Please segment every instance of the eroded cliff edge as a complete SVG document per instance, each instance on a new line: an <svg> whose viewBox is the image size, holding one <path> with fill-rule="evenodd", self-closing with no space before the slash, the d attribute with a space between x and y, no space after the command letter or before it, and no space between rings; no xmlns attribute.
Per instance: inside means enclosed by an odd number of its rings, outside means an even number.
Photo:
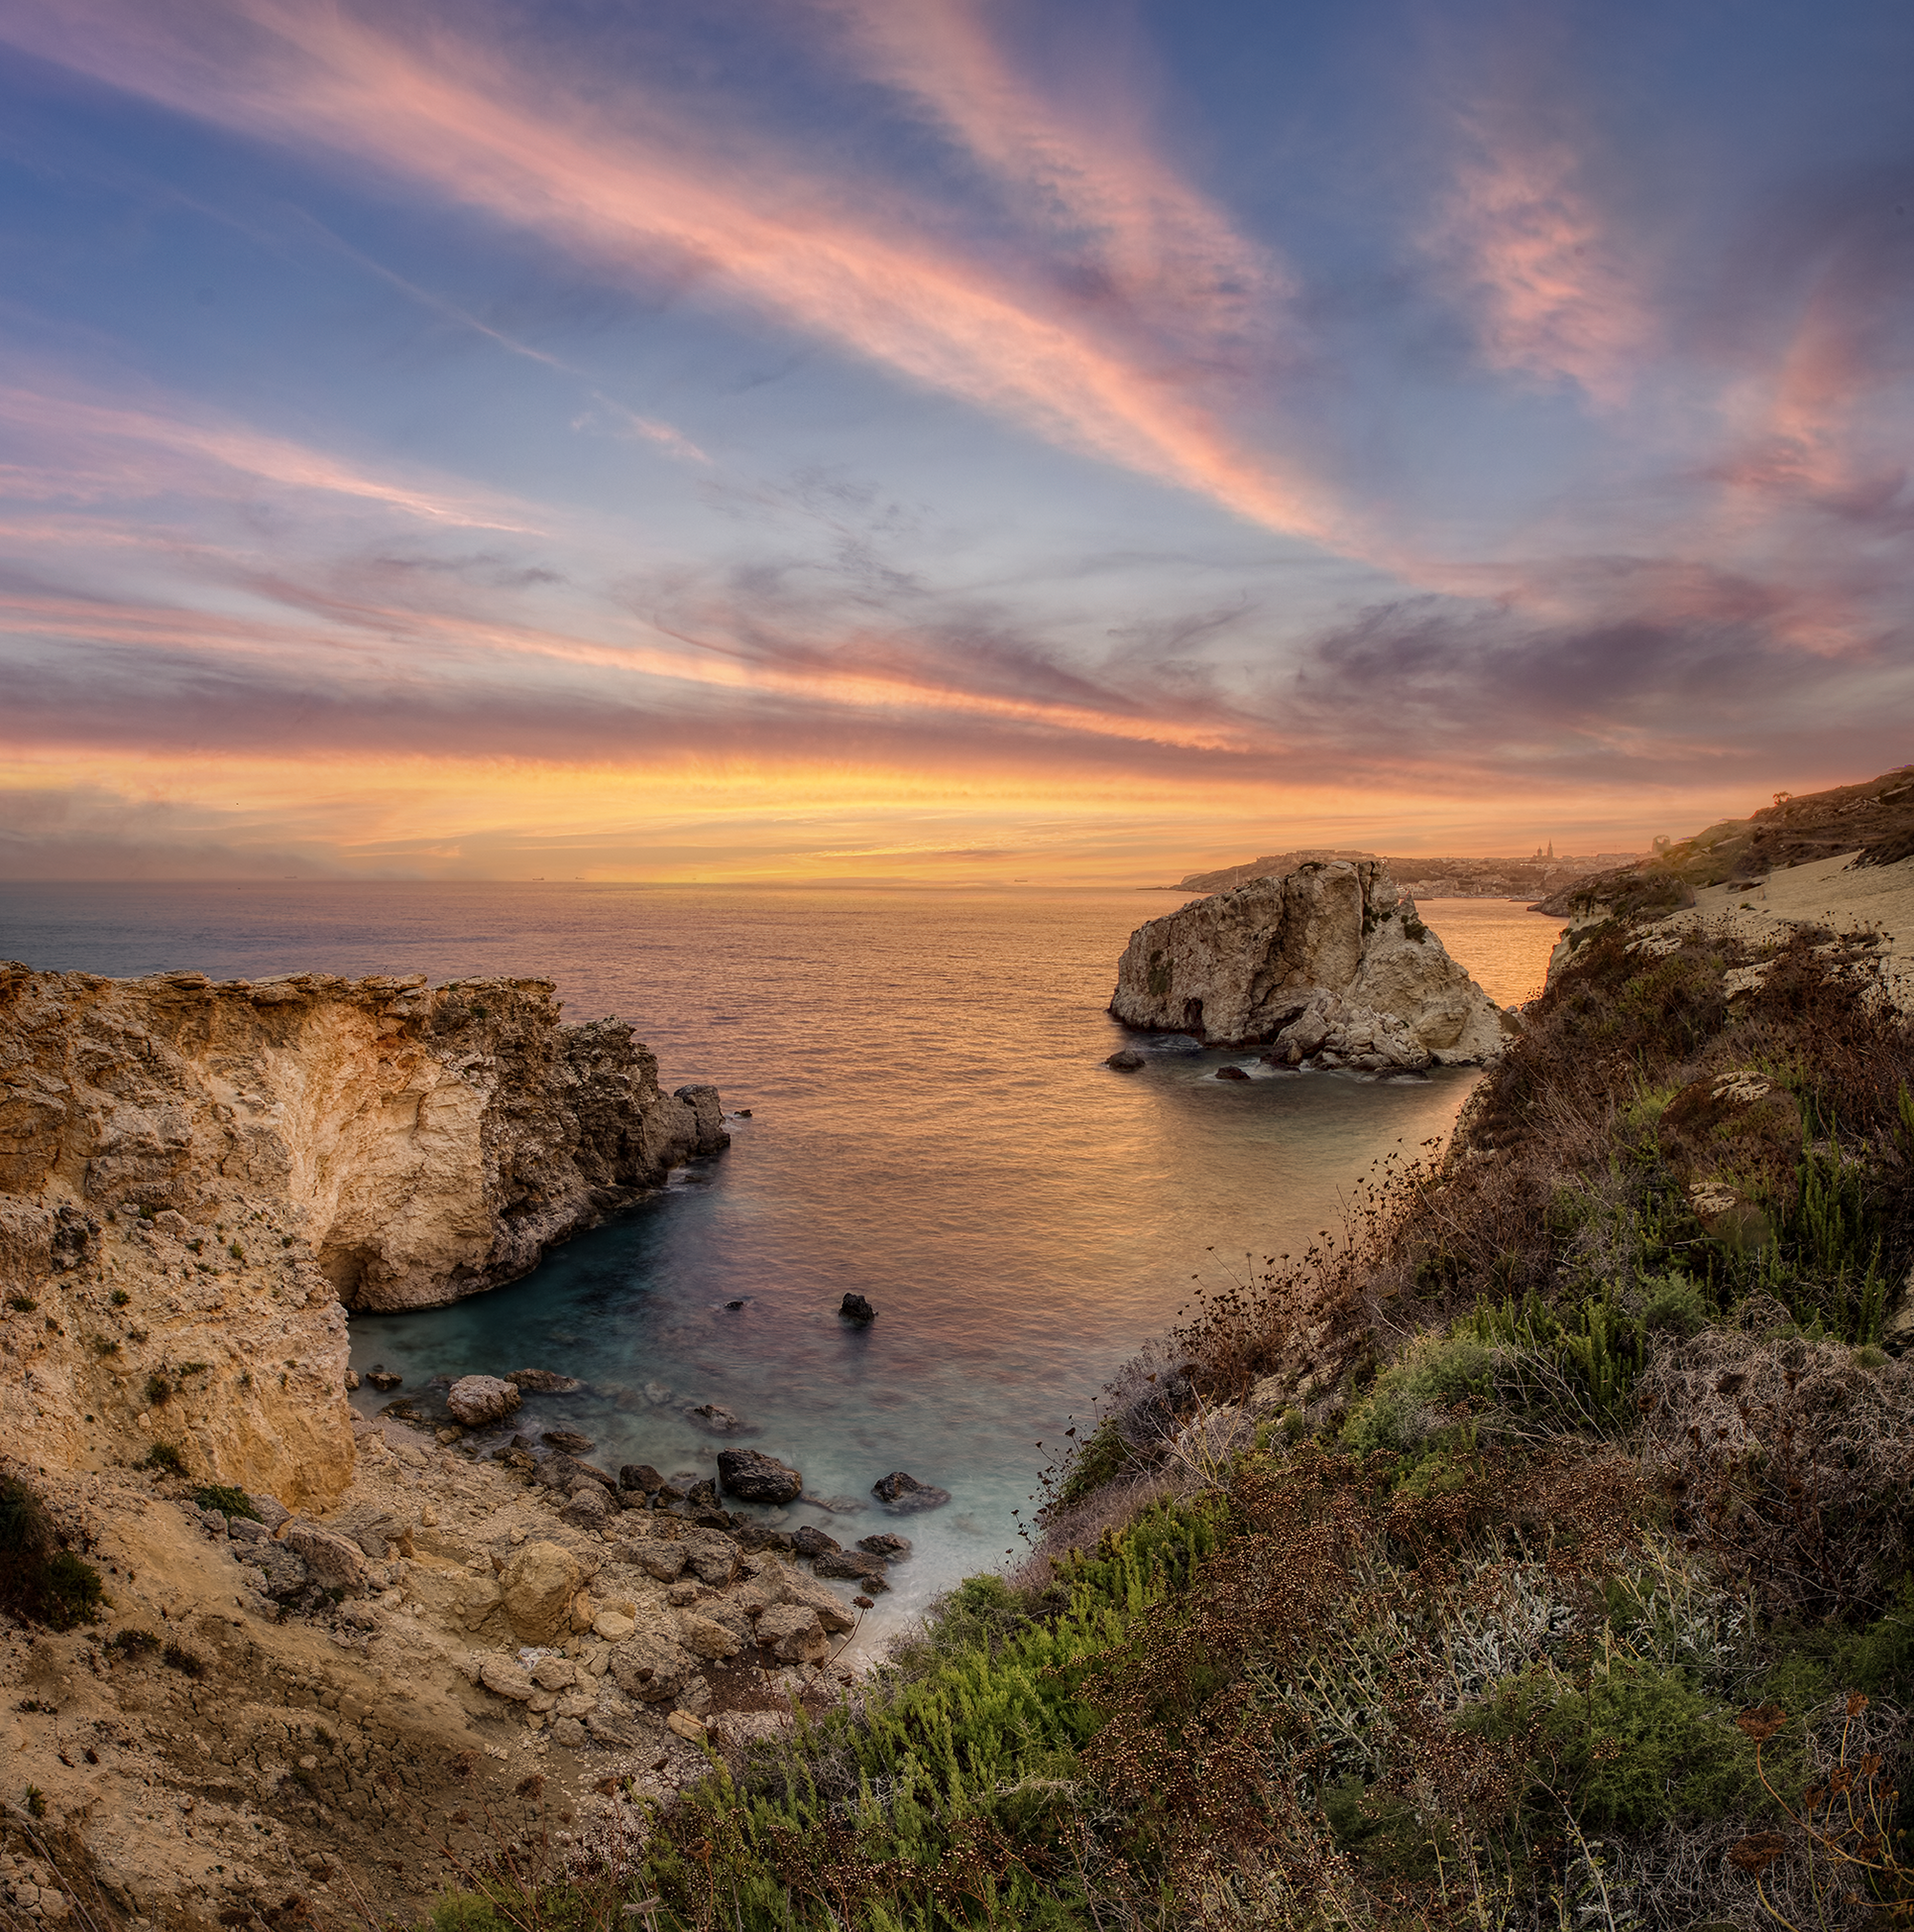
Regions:
<svg viewBox="0 0 1914 1932"><path fill-rule="evenodd" d="M1215 1046L1295 1045L1298 1058L1316 1052L1330 1038L1393 1065L1466 1064L1495 1057L1506 1032L1499 1009L1421 922L1382 861L1322 861L1204 899L1138 928L1122 957L1110 1012L1130 1027L1189 1033Z"/></svg>
<svg viewBox="0 0 1914 1932"><path fill-rule="evenodd" d="M213 984L195 972L128 981L0 965L0 1431L68 1469L168 1441L196 1474L275 1493L299 1507L328 1504L350 1480L353 1441L344 1396L346 1310L438 1306L524 1275L548 1248L625 1207L684 1160L729 1144L716 1088L659 1089L655 1057L620 1021L564 1025L550 981L490 978L428 988L422 977L351 981L314 974Z"/></svg>

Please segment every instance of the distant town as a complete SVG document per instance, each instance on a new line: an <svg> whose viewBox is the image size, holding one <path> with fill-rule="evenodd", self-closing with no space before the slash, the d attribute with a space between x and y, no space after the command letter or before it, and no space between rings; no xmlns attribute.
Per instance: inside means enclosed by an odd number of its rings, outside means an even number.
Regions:
<svg viewBox="0 0 1914 1932"><path fill-rule="evenodd" d="M1368 851L1320 848L1267 855L1236 866L1188 875L1169 890L1198 893L1223 892L1259 877L1282 876L1312 860L1383 860L1403 890L1417 898L1460 897L1535 899L1554 894L1579 877L1634 863L1646 855L1635 852L1604 852L1587 855L1556 855L1551 841L1529 856L1393 856Z"/></svg>

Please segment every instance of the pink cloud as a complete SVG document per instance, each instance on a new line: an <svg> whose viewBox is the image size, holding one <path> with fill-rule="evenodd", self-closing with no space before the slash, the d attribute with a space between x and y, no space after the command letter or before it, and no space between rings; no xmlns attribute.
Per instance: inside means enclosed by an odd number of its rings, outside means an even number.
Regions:
<svg viewBox="0 0 1914 1932"><path fill-rule="evenodd" d="M0 387L0 421L45 443L51 453L44 466L17 465L0 477L0 494L25 499L72 500L157 493L189 485L203 489L209 471L223 472L299 490L365 502L446 527L529 531L528 509L469 489L369 473L319 450L237 424L201 420L129 405L88 401L45 384L33 388Z"/></svg>
<svg viewBox="0 0 1914 1932"><path fill-rule="evenodd" d="M1136 108L1103 90L1087 112L1044 99L1013 65L973 0L925 0L906 8L875 0L821 0L825 11L842 23L851 57L875 77L906 93L1014 196L1013 211L1096 271L1092 283L1107 298L1138 311L1193 355L1225 364L1247 344L1272 334L1277 311L1292 293L1288 278L1269 250L1237 233L1227 215L1155 152Z"/></svg>
<svg viewBox="0 0 1914 1932"><path fill-rule="evenodd" d="M1570 381L1598 404L1618 405L1630 392L1635 375L1657 343L1658 322L1617 229L1582 184L1581 157L1569 139L1520 131L1503 117L1481 113L1463 122L1464 155L1426 246L1443 266L1445 278L1471 312L1480 351L1489 366L1550 382Z"/></svg>
<svg viewBox="0 0 1914 1932"><path fill-rule="evenodd" d="M266 140L325 146L351 162L403 174L448 199L567 244L598 266L640 276L681 267L728 297L922 384L1002 414L1032 433L1206 497L1262 527L1348 546L1356 538L1337 496L1304 468L1246 450L1219 422L1175 341L1138 347L1106 339L1055 293L1037 294L843 186L813 178L800 163L730 127L719 139L687 125L661 100L628 94L613 116L526 75L523 64L447 34L417 50L337 9L252 0L191 9L109 0L0 0L0 33L119 86ZM1124 272L1164 283L1180 260L1161 239L1183 208L1169 187L1057 162L1084 209L1099 208ZM971 113L980 137L1021 124L1016 113ZM1229 248L1213 216L1203 233Z"/></svg>

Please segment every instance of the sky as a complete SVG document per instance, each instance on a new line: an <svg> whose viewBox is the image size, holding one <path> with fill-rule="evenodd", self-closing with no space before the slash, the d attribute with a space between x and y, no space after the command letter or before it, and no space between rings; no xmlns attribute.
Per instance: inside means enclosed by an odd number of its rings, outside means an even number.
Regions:
<svg viewBox="0 0 1914 1932"><path fill-rule="evenodd" d="M0 877L349 877L1130 884L1298 845L1429 853L1624 850L1914 759L1914 11L1903 4L1482 0L0 0Z"/></svg>

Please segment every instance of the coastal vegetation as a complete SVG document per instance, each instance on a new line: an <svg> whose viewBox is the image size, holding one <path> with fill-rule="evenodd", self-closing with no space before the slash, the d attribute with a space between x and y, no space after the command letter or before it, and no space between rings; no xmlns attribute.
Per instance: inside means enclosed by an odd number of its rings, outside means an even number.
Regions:
<svg viewBox="0 0 1914 1932"><path fill-rule="evenodd" d="M1047 1506L1020 1569L967 1582L851 1700L776 1742L720 1753L705 1785L544 1884L501 1854L437 1913L439 1932L595 1925L621 1908L651 1927L1577 1926L1858 1926L1914 1919L1914 1862L1902 1798L1914 1689L1914 1366L1897 1352L1914 1235L1914 1029L1881 998L1871 938L1812 931L1759 948L1725 930L1658 937L1614 925L1576 949L1475 1093L1449 1145L1386 1164L1308 1255L1270 1257L1209 1287L1165 1342L1114 1379L1099 1420L1050 1477Z"/></svg>

